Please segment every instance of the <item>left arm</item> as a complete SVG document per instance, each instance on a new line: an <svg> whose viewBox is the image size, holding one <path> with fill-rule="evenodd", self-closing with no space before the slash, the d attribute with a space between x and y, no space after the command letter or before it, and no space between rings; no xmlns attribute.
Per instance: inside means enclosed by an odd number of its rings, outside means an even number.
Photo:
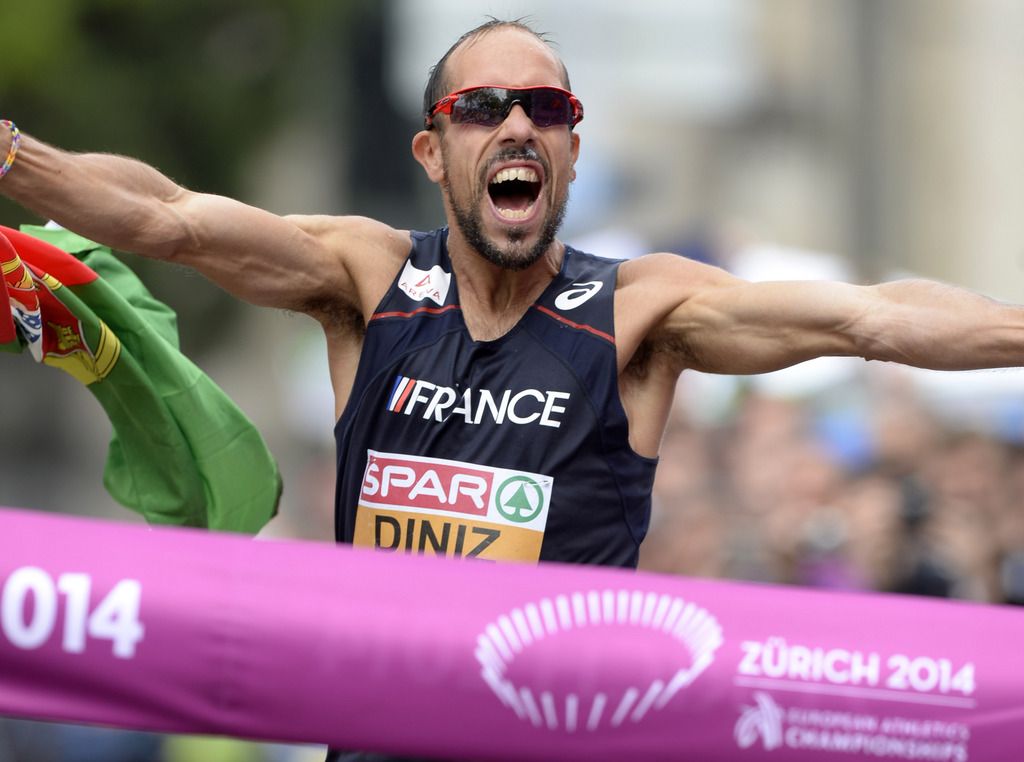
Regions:
<svg viewBox="0 0 1024 762"><path fill-rule="evenodd" d="M677 258L670 262L653 256L649 276L641 278L648 302L666 305L663 318L654 322L645 338L654 348L667 348L679 371L688 368L717 373L742 374L768 372L820 356L855 356L934 369L957 370L1024 365L1024 308L1006 305L965 290L924 280L908 280L869 286L829 282L746 282L720 270Z"/></svg>
<svg viewBox="0 0 1024 762"><path fill-rule="evenodd" d="M886 360L919 367L940 370L963 370L1024 365L1024 308L999 302L964 289L924 280L904 280L862 288L870 301L869 312L858 321L854 334L860 346L857 354L867 359Z"/></svg>

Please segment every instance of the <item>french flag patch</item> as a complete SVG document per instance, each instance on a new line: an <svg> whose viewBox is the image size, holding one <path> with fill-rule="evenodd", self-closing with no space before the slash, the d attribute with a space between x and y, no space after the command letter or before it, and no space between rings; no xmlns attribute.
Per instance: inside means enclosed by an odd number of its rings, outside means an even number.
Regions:
<svg viewBox="0 0 1024 762"><path fill-rule="evenodd" d="M390 412L400 413L405 405L410 394L415 385L415 379L399 375L396 379L389 397L387 408Z"/></svg>

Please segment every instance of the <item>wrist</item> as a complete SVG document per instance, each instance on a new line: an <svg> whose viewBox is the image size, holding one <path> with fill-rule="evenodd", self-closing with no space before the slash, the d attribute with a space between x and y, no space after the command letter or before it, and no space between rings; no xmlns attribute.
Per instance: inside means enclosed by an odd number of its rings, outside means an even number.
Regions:
<svg viewBox="0 0 1024 762"><path fill-rule="evenodd" d="M0 120L0 180L9 172L13 165L17 155L21 140L21 133L13 122L9 120Z"/></svg>

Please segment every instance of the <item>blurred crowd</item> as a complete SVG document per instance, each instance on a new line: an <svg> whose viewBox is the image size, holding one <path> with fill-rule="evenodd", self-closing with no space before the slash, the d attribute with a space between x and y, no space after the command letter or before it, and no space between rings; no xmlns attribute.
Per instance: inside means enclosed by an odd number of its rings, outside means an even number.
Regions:
<svg viewBox="0 0 1024 762"><path fill-rule="evenodd" d="M263 744L226 738L183 736L170 736L93 727L0 719L0 762L323 762L326 747Z"/></svg>
<svg viewBox="0 0 1024 762"><path fill-rule="evenodd" d="M1024 603L1024 510L1018 492L1024 488L1024 454L1013 406L979 426L977 418L956 414L957 403L944 402L945 410L927 404L904 369L866 367L856 389L801 402L739 385L735 393L742 398L714 425L696 423L681 405L665 437L656 485L651 529L642 551L642 569L686 575L760 581L835 589L884 591L1002 603ZM960 373L961 383L971 385L980 376Z"/></svg>

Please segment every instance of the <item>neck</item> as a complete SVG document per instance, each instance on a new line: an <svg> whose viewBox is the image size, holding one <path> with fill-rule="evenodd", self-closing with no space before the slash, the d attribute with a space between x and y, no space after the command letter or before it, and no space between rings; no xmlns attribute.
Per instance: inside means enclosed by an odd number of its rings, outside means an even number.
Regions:
<svg viewBox="0 0 1024 762"><path fill-rule="evenodd" d="M477 340L489 340L503 335L514 326L560 271L565 248L561 242L554 241L538 260L523 270L513 270L501 267L485 259L463 239L457 228L449 228L448 250L458 285L462 310L471 334Z"/></svg>

